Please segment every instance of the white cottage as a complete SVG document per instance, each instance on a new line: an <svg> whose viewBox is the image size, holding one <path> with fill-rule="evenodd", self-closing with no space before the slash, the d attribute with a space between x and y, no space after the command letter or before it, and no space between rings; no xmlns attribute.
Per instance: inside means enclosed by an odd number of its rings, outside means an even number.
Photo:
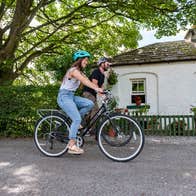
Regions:
<svg viewBox="0 0 196 196"><path fill-rule="evenodd" d="M118 74L118 82L112 89L113 93L116 97L118 101L118 107L122 108L126 108L135 104L135 97L140 96L143 104L147 104L150 105L149 114L190 114L190 109L191 105L196 103L196 48L192 43L188 43L184 41L177 41L173 42L158 43L150 45L127 52L114 57L112 58L113 68Z"/></svg>

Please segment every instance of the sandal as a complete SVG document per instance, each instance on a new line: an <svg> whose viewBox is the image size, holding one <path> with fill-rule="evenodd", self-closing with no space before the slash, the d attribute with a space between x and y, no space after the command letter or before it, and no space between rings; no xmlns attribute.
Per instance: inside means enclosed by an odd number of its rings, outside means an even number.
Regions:
<svg viewBox="0 0 196 196"><path fill-rule="evenodd" d="M74 144L75 145L69 146L68 147L68 153L71 154L79 154L77 155L82 154L84 153L84 150L78 147Z"/></svg>

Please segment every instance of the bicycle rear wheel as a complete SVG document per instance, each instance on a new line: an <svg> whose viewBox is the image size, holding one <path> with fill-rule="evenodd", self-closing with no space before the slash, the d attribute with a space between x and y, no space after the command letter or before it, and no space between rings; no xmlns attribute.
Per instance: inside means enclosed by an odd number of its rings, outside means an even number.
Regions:
<svg viewBox="0 0 196 196"><path fill-rule="evenodd" d="M144 140L145 140L143 131L141 127L137 121L131 117L123 114L115 114L110 117L110 119L105 119L101 124L98 133L98 143L101 150L107 157L115 161L124 162L131 160L137 157L141 152L143 148L144 144Z"/></svg>
<svg viewBox="0 0 196 196"><path fill-rule="evenodd" d="M47 156L53 157L57 157L62 155L63 154L67 151L67 147L69 131L69 126L65 119L60 115L52 115L48 114L39 120L36 124L34 134L34 141L36 145L40 152Z"/></svg>

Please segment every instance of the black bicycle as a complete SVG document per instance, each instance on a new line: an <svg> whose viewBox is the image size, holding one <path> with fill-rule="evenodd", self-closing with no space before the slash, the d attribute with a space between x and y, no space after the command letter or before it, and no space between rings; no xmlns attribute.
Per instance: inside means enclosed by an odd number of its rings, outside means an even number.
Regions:
<svg viewBox="0 0 196 196"><path fill-rule="evenodd" d="M125 162L133 159L137 157L141 152L143 148L145 139L143 130L138 122L133 118L128 115L117 113L111 110L110 106L114 98L110 91L105 91L102 100L102 104L97 112L89 121L83 128L78 131L77 140L77 144L79 147L83 146L85 141L84 137L93 125L98 124L98 128L96 130L97 141L99 146L103 154L114 161ZM57 157L62 155L68 150L67 146L69 139L68 137L70 128L71 120L65 113L60 110L41 109L37 111L41 117L37 122L35 126L34 136L34 140L37 147L44 155L52 157Z"/></svg>

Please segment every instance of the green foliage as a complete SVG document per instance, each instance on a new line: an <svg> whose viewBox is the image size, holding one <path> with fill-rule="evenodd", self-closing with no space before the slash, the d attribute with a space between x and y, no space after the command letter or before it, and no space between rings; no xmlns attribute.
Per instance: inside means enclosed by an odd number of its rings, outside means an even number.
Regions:
<svg viewBox="0 0 196 196"><path fill-rule="evenodd" d="M113 97L113 99L111 101L109 105L110 105L110 109L113 110L117 107L118 103L115 97Z"/></svg>
<svg viewBox="0 0 196 196"><path fill-rule="evenodd" d="M195 0L169 0L165 1L157 0L146 1L140 0L135 1L131 0L122 1L116 0L94 0L88 1L84 0L60 1L18 1L0 1L1 12L0 23L4 25L1 26L0 41L0 84L11 83L17 78L21 78L15 83L20 84L27 84L36 84L39 82L43 84L52 83L52 77L60 78L61 73L51 73L51 65L58 69L60 68L50 62L50 57L56 55L67 55L65 51L69 53L78 49L82 49L87 50L97 57L105 54L108 56L117 55L119 48L123 46L125 50L137 47L137 43L141 38L139 32L139 28L144 27L157 30L157 36L160 37L164 35L173 35L190 24L195 24L195 15L196 11ZM64 59L64 67L69 62Z"/></svg>
<svg viewBox="0 0 196 196"><path fill-rule="evenodd" d="M147 128L150 130L158 130L160 122L160 117L157 115L158 116L154 115L150 117L147 121Z"/></svg>
<svg viewBox="0 0 196 196"><path fill-rule="evenodd" d="M42 84L42 85L46 85L52 83L57 83L61 82L67 70L69 69L73 62L72 57L72 52L67 50L65 55L59 55L49 56L43 55L37 62L37 67L36 65L37 71L42 73L44 72L46 77L42 77L42 81L41 79L36 79L40 76L38 75L36 75L34 79L35 80L37 85ZM91 66L89 65L83 70L86 74L87 76L89 75L91 70ZM91 62L91 61L92 60L88 61Z"/></svg>
<svg viewBox="0 0 196 196"><path fill-rule="evenodd" d="M142 115L146 115L148 112L150 108L150 106L146 104L145 104L141 106L144 106L140 108L139 108L138 112Z"/></svg>
<svg viewBox="0 0 196 196"><path fill-rule="evenodd" d="M72 59L72 54L70 51L68 54L68 52L64 55L48 56L44 55L40 58L36 65L37 65L38 71L44 72L49 74L48 75L52 80L52 82L61 81L63 77L66 72L70 67L73 62Z"/></svg>
<svg viewBox="0 0 196 196"><path fill-rule="evenodd" d="M109 74L109 76L107 80L108 84L112 86L113 85L115 85L118 81L118 76L116 72L112 69L110 69Z"/></svg>
<svg viewBox="0 0 196 196"><path fill-rule="evenodd" d="M170 129L172 133L172 135L176 136L174 135L178 136L182 136L184 131L186 130L186 128L187 124L186 124L185 120L178 120L171 122L168 126L169 130Z"/></svg>
<svg viewBox="0 0 196 196"><path fill-rule="evenodd" d="M49 85L49 86L36 87L32 86L17 86L19 87L12 86L4 87L0 87L0 135L17 137L15 136L32 136L33 131L34 127L35 121L38 117L37 113L37 109L44 108L46 109L57 108L57 102L56 100L59 86L53 86Z"/></svg>
<svg viewBox="0 0 196 196"><path fill-rule="evenodd" d="M133 105L127 108L129 109L133 109L132 115L136 116L140 116L145 115L147 114L150 108L150 105L146 104L141 104L143 105L140 105L136 106L138 105Z"/></svg>
<svg viewBox="0 0 196 196"><path fill-rule="evenodd" d="M194 114L196 117L196 107L192 107L191 110Z"/></svg>

